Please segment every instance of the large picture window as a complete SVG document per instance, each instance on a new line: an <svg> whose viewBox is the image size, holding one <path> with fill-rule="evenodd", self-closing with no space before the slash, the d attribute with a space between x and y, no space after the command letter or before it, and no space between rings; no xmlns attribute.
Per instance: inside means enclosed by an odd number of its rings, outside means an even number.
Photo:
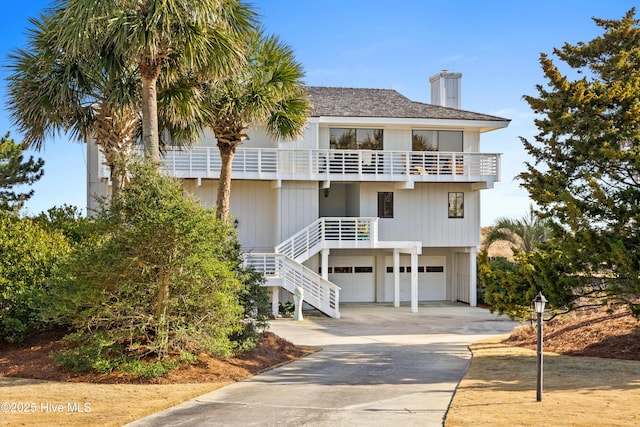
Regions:
<svg viewBox="0 0 640 427"><path fill-rule="evenodd" d="M464 218L464 192L448 192L448 218Z"/></svg>
<svg viewBox="0 0 640 427"><path fill-rule="evenodd" d="M378 218L393 218L394 212L393 213L394 208L393 203L393 192L378 192Z"/></svg>
<svg viewBox="0 0 640 427"><path fill-rule="evenodd" d="M463 152L463 131L457 131L425 130L413 130L412 135L412 151L431 151L454 152Z"/></svg>
<svg viewBox="0 0 640 427"><path fill-rule="evenodd" d="M383 150L383 129L354 128L330 128L330 149L336 149Z"/></svg>

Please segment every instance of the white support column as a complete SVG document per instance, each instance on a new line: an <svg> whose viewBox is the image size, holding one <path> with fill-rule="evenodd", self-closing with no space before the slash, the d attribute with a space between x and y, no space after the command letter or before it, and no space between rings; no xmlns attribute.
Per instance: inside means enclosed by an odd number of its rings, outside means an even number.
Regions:
<svg viewBox="0 0 640 427"><path fill-rule="evenodd" d="M399 270L400 258L398 249L394 249L393 254L393 271L394 301L394 307L400 307L400 277Z"/></svg>
<svg viewBox="0 0 640 427"><path fill-rule="evenodd" d="M472 249L469 253L469 290L469 303L471 307L477 307L477 255L476 248L472 248Z"/></svg>
<svg viewBox="0 0 640 427"><path fill-rule="evenodd" d="M418 258L417 249L411 249L411 313L418 313Z"/></svg>
<svg viewBox="0 0 640 427"><path fill-rule="evenodd" d="M328 261L329 257L330 249L322 249L321 252L321 275L323 279L328 280Z"/></svg>
<svg viewBox="0 0 640 427"><path fill-rule="evenodd" d="M271 300L272 304L272 312L275 317L277 317L279 313L279 287L275 286L273 286L272 288L271 286L272 296Z"/></svg>

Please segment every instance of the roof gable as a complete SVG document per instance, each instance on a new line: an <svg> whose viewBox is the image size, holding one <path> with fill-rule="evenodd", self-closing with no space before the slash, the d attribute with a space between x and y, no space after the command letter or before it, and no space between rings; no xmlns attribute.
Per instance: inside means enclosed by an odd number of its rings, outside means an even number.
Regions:
<svg viewBox="0 0 640 427"><path fill-rule="evenodd" d="M310 98L312 107L311 117L327 116L332 117L364 117L397 118L442 119L467 120L498 121L510 122L509 119L488 115L412 101L394 90L387 89L350 88L307 86L306 90Z"/></svg>

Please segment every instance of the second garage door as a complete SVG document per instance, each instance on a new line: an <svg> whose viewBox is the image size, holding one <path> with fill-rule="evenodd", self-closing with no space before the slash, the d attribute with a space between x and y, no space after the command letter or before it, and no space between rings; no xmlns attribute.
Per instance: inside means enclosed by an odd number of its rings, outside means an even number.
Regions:
<svg viewBox="0 0 640 427"><path fill-rule="evenodd" d="M418 261L418 299L421 301L438 301L446 299L446 256L419 256ZM400 301L410 301L410 284L411 276L410 257L406 256L400 256ZM385 292L385 301L393 301L393 257L386 257Z"/></svg>

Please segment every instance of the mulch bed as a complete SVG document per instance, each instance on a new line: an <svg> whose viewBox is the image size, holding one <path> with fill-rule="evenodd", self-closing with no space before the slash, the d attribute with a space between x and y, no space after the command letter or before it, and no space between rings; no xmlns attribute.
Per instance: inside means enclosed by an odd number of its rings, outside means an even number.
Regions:
<svg viewBox="0 0 640 427"><path fill-rule="evenodd" d="M55 330L35 334L18 344L4 344L0 352L0 376L72 382L111 383L150 383L161 384L239 381L278 365L298 359L316 350L298 347L270 332L264 332L256 348L244 355L223 360L203 354L193 363L176 368L163 377L144 381L134 376L121 373L99 374L79 374L66 370L55 364L51 353L61 349L65 346L60 340L67 331Z"/></svg>
<svg viewBox="0 0 640 427"><path fill-rule="evenodd" d="M605 310L592 310L586 312L574 313L555 318L545 323L543 329L544 351L567 355L633 360L640 360L640 323L625 310L617 310L610 313ZM535 324L518 327L504 343L511 345L516 345L536 349L537 345L537 329Z"/></svg>

